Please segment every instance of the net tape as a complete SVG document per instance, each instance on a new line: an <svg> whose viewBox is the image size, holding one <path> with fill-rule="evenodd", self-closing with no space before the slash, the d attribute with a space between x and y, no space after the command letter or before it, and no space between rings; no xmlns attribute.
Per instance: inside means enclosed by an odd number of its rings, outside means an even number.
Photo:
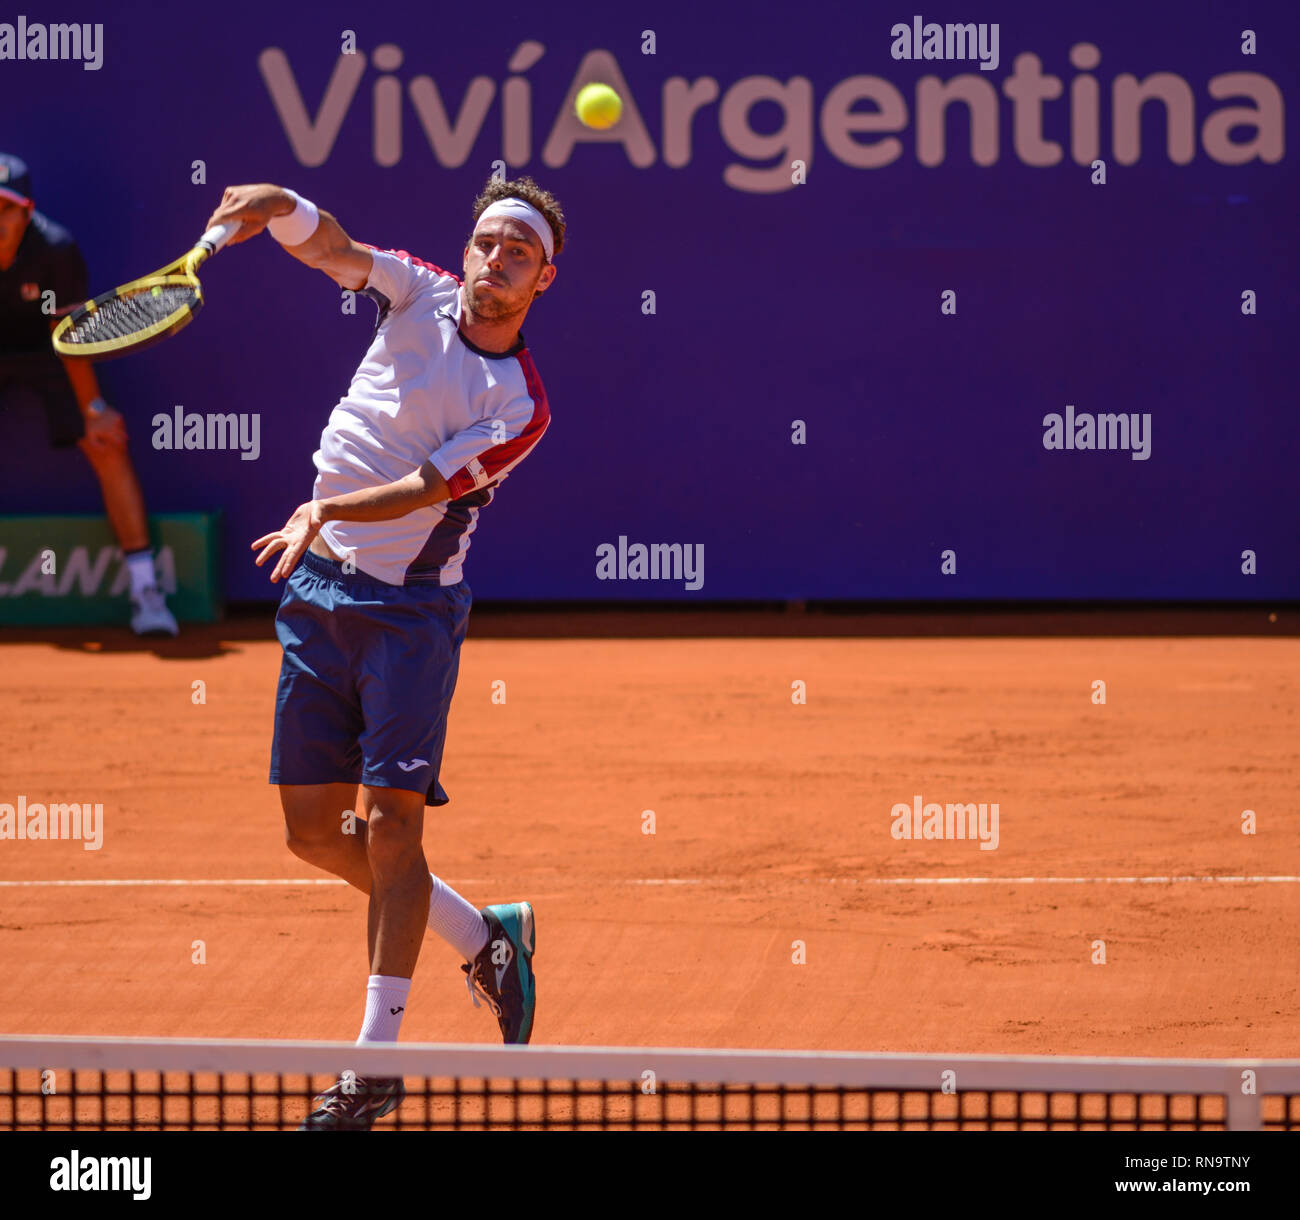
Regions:
<svg viewBox="0 0 1300 1220"><path fill-rule="evenodd" d="M1300 1130L1300 1061L1091 1059L1024 1056L907 1056L813 1052L782 1053L636 1048L513 1047L178 1040L0 1039L0 1129L292 1129L307 1115L314 1095L345 1073L354 1073L360 1090L370 1078L402 1076L407 1100L375 1128L438 1129L1275 1129Z"/></svg>

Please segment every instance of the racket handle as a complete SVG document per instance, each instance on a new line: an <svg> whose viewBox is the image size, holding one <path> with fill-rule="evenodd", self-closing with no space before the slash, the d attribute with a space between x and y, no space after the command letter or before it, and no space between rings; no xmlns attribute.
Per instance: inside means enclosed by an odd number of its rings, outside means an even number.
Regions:
<svg viewBox="0 0 1300 1220"><path fill-rule="evenodd" d="M209 254L215 254L239 231L242 226L242 221L233 221L214 226L204 233L197 244L206 248Z"/></svg>

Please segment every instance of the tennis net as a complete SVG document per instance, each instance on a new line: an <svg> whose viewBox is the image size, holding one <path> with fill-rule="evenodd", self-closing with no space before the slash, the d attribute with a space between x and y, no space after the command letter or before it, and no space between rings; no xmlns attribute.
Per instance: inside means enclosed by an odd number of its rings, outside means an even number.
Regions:
<svg viewBox="0 0 1300 1220"><path fill-rule="evenodd" d="M283 1130L298 1127L318 1092L339 1080L402 1076L407 1091L404 1103L374 1128L418 1130L550 1129L555 1130L863 1130L1216 1130L1243 1129L1300 1130L1300 1060L1181 1060L871 1054L641 1048L516 1047L257 1041L44 1038L0 1037L0 1130Z"/></svg>

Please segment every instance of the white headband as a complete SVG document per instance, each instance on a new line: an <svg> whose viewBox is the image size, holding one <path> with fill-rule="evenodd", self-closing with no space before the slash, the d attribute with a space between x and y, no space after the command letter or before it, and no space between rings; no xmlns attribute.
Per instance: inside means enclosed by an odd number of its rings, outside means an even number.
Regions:
<svg viewBox="0 0 1300 1220"><path fill-rule="evenodd" d="M527 225L535 232L542 244L548 261L553 258L553 234L549 224L538 210L523 200L514 197L510 197L495 202L485 209L479 218L478 223L495 216L508 216L518 220Z"/></svg>

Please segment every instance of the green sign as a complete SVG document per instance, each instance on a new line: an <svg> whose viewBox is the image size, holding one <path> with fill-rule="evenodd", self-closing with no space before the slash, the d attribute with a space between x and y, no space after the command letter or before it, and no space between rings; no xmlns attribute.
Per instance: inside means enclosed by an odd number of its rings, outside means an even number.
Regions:
<svg viewBox="0 0 1300 1220"><path fill-rule="evenodd" d="M0 625L113 625L129 623L129 574L120 548L103 516L30 516L0 516ZM220 618L222 607L221 570L221 513L162 514L148 518L159 583L178 622L213 622Z"/></svg>

